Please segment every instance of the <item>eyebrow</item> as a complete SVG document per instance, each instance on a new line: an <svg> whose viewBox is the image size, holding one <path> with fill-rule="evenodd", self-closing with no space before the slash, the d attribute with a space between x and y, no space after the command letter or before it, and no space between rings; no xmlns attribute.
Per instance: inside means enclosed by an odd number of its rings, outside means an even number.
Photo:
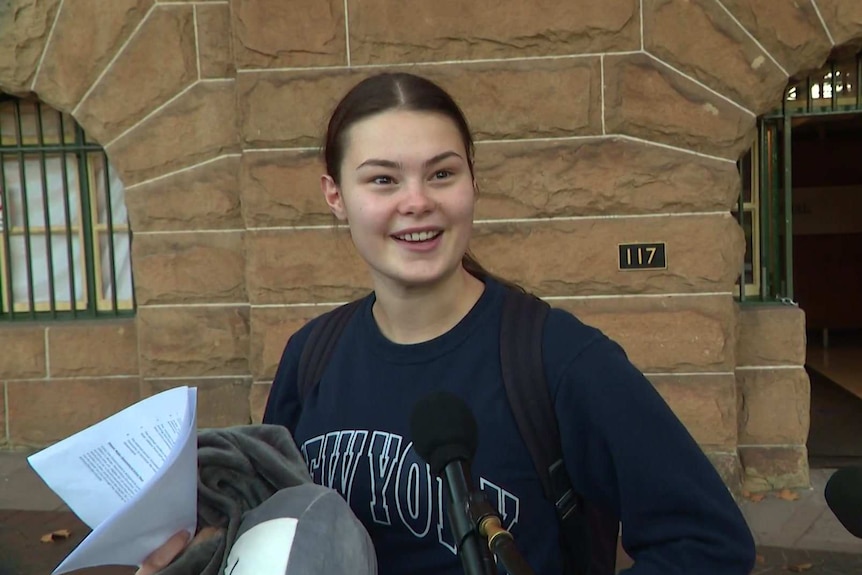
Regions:
<svg viewBox="0 0 862 575"><path fill-rule="evenodd" d="M356 169L357 171L364 167L373 166L397 169L401 167L400 163L389 160L371 158L361 163ZM450 157L455 157L463 159L461 155L454 151L450 150L436 155L423 163L423 168L426 168L441 161Z"/></svg>

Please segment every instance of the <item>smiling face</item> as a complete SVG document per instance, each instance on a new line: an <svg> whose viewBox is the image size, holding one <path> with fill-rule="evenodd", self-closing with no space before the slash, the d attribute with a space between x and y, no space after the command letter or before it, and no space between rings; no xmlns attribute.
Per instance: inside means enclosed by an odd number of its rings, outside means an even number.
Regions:
<svg viewBox="0 0 862 575"><path fill-rule="evenodd" d="M432 285L452 277L461 267L461 260L469 244L475 200L475 188L468 152L457 126L444 114L396 109L371 116L352 125L346 135L344 155L337 184L331 176L322 176L322 186L326 200L336 217L348 222L352 238L360 254L369 266L377 288L385 286L407 288Z"/></svg>

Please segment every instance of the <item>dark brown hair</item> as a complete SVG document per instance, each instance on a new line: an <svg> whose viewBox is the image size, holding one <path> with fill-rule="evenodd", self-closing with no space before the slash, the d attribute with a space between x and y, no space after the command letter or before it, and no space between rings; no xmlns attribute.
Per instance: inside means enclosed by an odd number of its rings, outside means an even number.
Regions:
<svg viewBox="0 0 862 575"><path fill-rule="evenodd" d="M326 171L336 184L340 184L341 166L344 156L349 129L356 123L373 115L396 109L437 113L445 116L453 122L459 131L466 153L471 176L474 177L474 143L468 123L461 109L450 95L438 85L428 79L408 73L381 73L362 80L349 91L337 105L330 118L322 151ZM468 250L463 256L462 263L467 271L480 279L491 277L516 289L521 288L488 272Z"/></svg>

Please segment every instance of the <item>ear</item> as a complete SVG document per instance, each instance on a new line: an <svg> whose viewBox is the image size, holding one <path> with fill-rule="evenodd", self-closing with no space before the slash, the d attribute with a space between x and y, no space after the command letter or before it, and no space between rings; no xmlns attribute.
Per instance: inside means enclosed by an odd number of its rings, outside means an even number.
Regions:
<svg viewBox="0 0 862 575"><path fill-rule="evenodd" d="M328 175L322 175L320 181L320 186L326 202L334 216L341 221L347 221L347 215L340 188L334 181L332 177Z"/></svg>

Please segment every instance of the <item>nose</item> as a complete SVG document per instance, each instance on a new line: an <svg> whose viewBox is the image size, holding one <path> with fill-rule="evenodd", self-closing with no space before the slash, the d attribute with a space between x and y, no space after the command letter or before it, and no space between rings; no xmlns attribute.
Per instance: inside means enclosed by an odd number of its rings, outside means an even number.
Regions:
<svg viewBox="0 0 862 575"><path fill-rule="evenodd" d="M402 197L399 206L399 212L404 215L414 215L426 213L432 211L436 205L435 201L431 196L424 182L420 181L409 181L402 189Z"/></svg>

